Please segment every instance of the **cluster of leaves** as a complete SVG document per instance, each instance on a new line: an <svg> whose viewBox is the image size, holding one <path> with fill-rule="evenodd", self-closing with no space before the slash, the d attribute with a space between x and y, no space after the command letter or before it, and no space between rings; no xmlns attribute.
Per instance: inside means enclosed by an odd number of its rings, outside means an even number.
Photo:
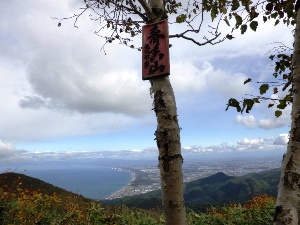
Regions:
<svg viewBox="0 0 300 225"><path fill-rule="evenodd" d="M59 19L58 26L62 26L62 21L69 19L74 19L74 26L77 27L77 21L84 13L89 12L89 18L93 21L99 23L99 29L94 33L105 40L105 44L101 48L105 53L104 46L108 43L112 43L116 42L140 51L142 47L136 47L132 44L133 38L142 33L142 25L150 23L158 19L165 19L169 17L170 24L177 24L185 23L186 29L181 33L170 35L169 38L182 38L192 42L200 46L208 44L216 44L228 39L233 39L233 31L239 29L243 35L247 31L248 26L255 32L259 23L258 19L261 14L264 22L271 19L275 19L275 26L281 21L286 24L295 24L294 0L288 0L284 1L278 0L268 0L251 2L251 0L205 0L201 1L197 0L180 1L172 0L168 0L164 1L164 10L150 6L146 0L85 0L80 12L69 17ZM204 41L195 38L194 34L199 34L201 30L205 16L204 16L205 11L210 14L212 21L218 18L218 23L207 26L209 29L208 34L202 36ZM219 25L222 20L230 27L233 19L233 25L231 33L226 35L221 35L219 29ZM175 18L169 15L175 14ZM111 32L105 32L106 29Z"/></svg>
<svg viewBox="0 0 300 225"><path fill-rule="evenodd" d="M104 51L104 46L108 43L113 43L117 42L134 49L141 50L141 47L136 47L132 42L134 37L138 36L142 31L142 25L150 23L154 21L169 18L169 24L184 24L184 32L169 35L169 38L182 38L199 46L209 44L213 45L221 42L226 39L226 35L222 35L218 27L223 15L225 15L224 21L230 26L229 19L234 18L236 19L235 29L242 25L242 16L238 10L243 11L243 7L249 8L252 3L250 0L242 0L242 8L239 0L232 1L224 0L219 1L215 0L207 0L203 1L193 0L183 1L169 0L163 1L164 5L164 10L150 6L146 0L84 0L84 5L80 12L69 17L61 18L53 18L59 20L58 25L61 27L63 20L74 19L74 26L77 27L77 21L84 13L89 12L89 18L99 24L99 29L94 33L105 39L105 43L102 48ZM196 38L195 34L199 35L205 18L204 14L206 11L211 14L213 20L220 14L219 23L208 25L208 34L202 35L202 38ZM258 16L253 6L249 12L251 20ZM253 21L249 26L255 30L257 26L257 22ZM227 35L227 38L231 39L233 35ZM247 25L243 25L243 30Z"/></svg>
<svg viewBox="0 0 300 225"><path fill-rule="evenodd" d="M260 84L259 89L259 95L254 96L250 94L251 98L244 98L243 101L239 101L234 98L230 98L228 102L226 110L230 107L236 108L237 112L244 112L249 113L250 111L256 103L260 103L263 101L269 101L268 108L275 106L278 108L274 112L276 117L282 116L282 110L284 110L287 106L293 102L292 72L292 54L280 52L275 55L271 55L269 58L273 61L275 61L274 66L274 70L273 77L278 81L272 82L256 82L256 83ZM269 91L275 97L281 91L284 96L276 98L268 97L263 96ZM251 78L249 78L244 81L244 85L253 82ZM287 46L281 46L281 49L287 50Z"/></svg>
<svg viewBox="0 0 300 225"><path fill-rule="evenodd" d="M259 18L262 18L263 22L270 20L275 19L275 26L281 21L287 25L294 25L296 13L294 7L295 0L288 0L284 1L278 0L254 1L248 0L235 0L231 1L223 0L204 0L202 6L204 10L210 13L212 20L214 20L219 15L223 16L223 20L229 27L231 26L230 21L234 19L234 25L230 34L226 35L227 39L233 39L232 32L237 29L241 30L241 34L244 34L247 30L249 26L251 30L256 31L259 24ZM261 15L263 17L258 17Z"/></svg>
<svg viewBox="0 0 300 225"><path fill-rule="evenodd" d="M118 42L118 43L129 47L141 51L141 47L135 47L135 45L131 43L134 37L142 33L142 25L150 23L157 17L163 18L167 18L167 15L176 14L182 5L180 2L172 1L165 1L165 11L158 12L151 8L145 0L135 1L137 0L84 0L84 4L79 13L76 13L70 17L60 18L52 18L58 20L58 26L61 27L64 20L74 19L74 26L77 27L78 19L87 12L89 13L89 18L99 24L99 29L94 32L97 36L105 39L105 43L101 48L105 53L104 47L107 43L111 43ZM104 30L110 31L108 33Z"/></svg>

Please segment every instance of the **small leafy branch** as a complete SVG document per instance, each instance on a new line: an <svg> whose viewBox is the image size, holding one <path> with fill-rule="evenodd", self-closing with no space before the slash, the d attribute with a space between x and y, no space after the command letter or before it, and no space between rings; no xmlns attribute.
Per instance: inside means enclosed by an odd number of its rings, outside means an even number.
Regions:
<svg viewBox="0 0 300 225"><path fill-rule="evenodd" d="M270 108L276 105L277 109L274 116L278 117L282 115L282 110L286 108L286 106L292 103L293 99L292 95L293 91L292 82L292 55L290 52L293 50L280 42L280 45L270 50L278 53L274 55L270 55L270 59L275 62L273 77L279 81L273 82L263 82L259 87L259 95L246 95L250 97L245 98L241 101L239 101L234 98L230 98L227 104L226 111L230 107L236 108L237 112L243 113L244 112L249 113L255 104L264 101L270 101L267 108ZM296 10L294 10L295 0L281 1L276 0L258 1L254 4L248 0L232 0L232 11L237 10L241 5L245 7L239 10L241 11L231 13L223 19L229 25L229 19L235 18L235 27L231 30L240 29L242 35L247 31L248 23L250 27L255 32L259 24L258 21L259 15L262 15L263 24L269 20L275 20L275 26L281 22L286 25L295 25L296 21ZM263 96L265 94L271 90L274 95L278 96L280 91L285 97L271 98ZM244 85L248 83L253 82L251 78L245 80ZM228 34L227 36L228 40L233 38L232 34ZM254 83L260 83L259 81Z"/></svg>
<svg viewBox="0 0 300 225"><path fill-rule="evenodd" d="M230 106L236 108L237 112L244 112L249 113L253 107L255 103L260 103L263 101L269 101L268 108L270 108L276 105L275 116L278 117L282 115L282 110L284 110L287 106L293 102L292 72L292 54L286 52L291 52L291 48L287 47L287 46L282 44L272 49L278 53L274 55L270 55L269 59L274 61L274 70L273 77L279 81L269 82L253 82L251 78L249 78L244 81L244 85L248 83L255 83L260 84L259 89L259 95L253 96L255 95L246 94L250 98L245 98L241 101L239 101L234 98L229 99L226 109L227 111ZM278 96L279 92L285 96L283 97L268 97L262 96L270 90L272 95Z"/></svg>
<svg viewBox="0 0 300 225"><path fill-rule="evenodd" d="M54 17L58 22L58 26L61 27L64 20L74 19L74 27L78 27L78 19L83 15L88 13L90 19L99 24L99 28L94 33L105 40L105 42L101 49L105 52L104 46L109 43L118 43L140 51L142 47L137 47L132 43L134 38L141 34L142 25L153 22L159 15L159 18L169 18L169 25L180 25L182 32L174 34L170 34L168 38L181 38L200 46L208 44L214 45L224 41L226 39L233 39L233 32L239 29L243 35L249 27L256 32L259 23L258 19L259 15L263 14L263 22L272 19L276 19L275 26L281 21L287 25L295 23L293 5L294 1L261 1L253 2L249 0L235 0L231 1L223 0L205 0L201 1L195 0L182 1L168 0L164 0L164 10L160 10L154 6L150 6L146 0L83 0L83 7L81 7L79 12L68 17L60 18ZM211 15L211 24L206 26L209 30L207 35L200 35L206 20L205 12ZM219 28L221 23L225 23L232 28L230 33L222 34ZM104 32L105 30L110 32Z"/></svg>

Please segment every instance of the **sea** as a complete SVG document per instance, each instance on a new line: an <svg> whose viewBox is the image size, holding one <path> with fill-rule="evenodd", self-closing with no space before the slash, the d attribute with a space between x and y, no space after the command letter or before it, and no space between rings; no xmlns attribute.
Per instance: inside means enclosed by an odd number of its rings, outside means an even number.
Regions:
<svg viewBox="0 0 300 225"><path fill-rule="evenodd" d="M80 161L44 162L32 162L17 164L19 163L9 164L4 164L0 165L0 173L7 172L13 172L25 174L25 175L40 179L46 182L69 191L79 194L85 197L98 200L106 198L129 184L132 178L132 175L130 171L125 171L109 163L100 163L105 165L99 165L99 162L93 162L81 160Z"/></svg>
<svg viewBox="0 0 300 225"><path fill-rule="evenodd" d="M6 162L0 161L0 173L9 172L14 172L23 174L40 179L51 184L72 192L82 195L85 197L98 200L107 198L116 192L128 185L133 178L132 172L124 170L124 168L144 168L157 169L157 158L153 157L150 159L136 159L128 157L117 158L100 158L94 159L88 158L66 159L59 159L50 161L49 159L32 161L10 162ZM207 175L211 172L229 171L231 176L246 172L250 173L268 169L280 167L283 151L272 151L271 155L265 151L256 155L251 152L241 153L230 153L202 154L197 157L194 156L190 157L186 156L183 166L184 174L195 172L198 176L200 172ZM189 174L189 178L194 177Z"/></svg>

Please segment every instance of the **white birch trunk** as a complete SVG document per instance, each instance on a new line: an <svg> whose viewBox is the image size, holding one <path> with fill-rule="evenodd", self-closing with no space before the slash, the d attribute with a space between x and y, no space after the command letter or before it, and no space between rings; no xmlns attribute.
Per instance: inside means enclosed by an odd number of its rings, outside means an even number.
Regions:
<svg viewBox="0 0 300 225"><path fill-rule="evenodd" d="M152 88L154 96L154 108L157 118L157 129L155 133L157 144L159 151L159 164L161 179L161 188L162 202L165 219L167 225L183 225L187 224L183 195L183 186L182 165L183 159L181 154L180 131L177 118L177 111L174 94L168 77L153 79Z"/></svg>
<svg viewBox="0 0 300 225"><path fill-rule="evenodd" d="M300 13L298 9L296 21L295 38L294 42L293 65L293 89L294 89L292 110L291 117L291 127L289 141L286 154L285 155L282 162L282 168L279 187L274 218L274 225L298 225L300 216Z"/></svg>
<svg viewBox="0 0 300 225"><path fill-rule="evenodd" d="M183 180L182 167L183 159L181 153L180 130L178 123L176 103L174 93L168 76L151 80L151 88L154 98L153 104L157 119L157 129L155 133L157 144L159 151L159 164L161 180L161 188L162 202L166 225L187 225L186 213L183 196ZM162 19L165 19L163 0L149 0L149 7L146 11L150 22L156 22Z"/></svg>

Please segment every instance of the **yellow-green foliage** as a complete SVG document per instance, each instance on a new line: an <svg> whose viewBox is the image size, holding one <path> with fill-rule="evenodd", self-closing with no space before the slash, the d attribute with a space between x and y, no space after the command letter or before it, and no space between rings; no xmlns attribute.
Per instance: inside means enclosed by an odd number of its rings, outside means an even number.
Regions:
<svg viewBox="0 0 300 225"><path fill-rule="evenodd" d="M17 193L11 193L5 192L0 187L0 224L11 225L9 224L31 225L35 224L46 225L92 225L111 224L126 225L130 224L135 225L151 225L160 224L160 220L161 214L144 210L133 210L123 206L111 207L106 207L94 201L78 201L75 194L74 197L66 196L60 196L53 194L52 196L46 195L41 192L23 190L19 188Z"/></svg>
<svg viewBox="0 0 300 225"><path fill-rule="evenodd" d="M16 184L13 189L0 188L0 224L7 225L17 224L22 225L89 225L130 225L164 225L163 217L160 212L156 210L150 211L138 209L133 209L123 206L106 206L94 201L85 199L78 195L74 194L45 194L40 190L34 190L22 189L22 179L15 181ZM197 213L191 210L187 212L189 224L202 225L265 225L272 224L272 216L275 203L275 199L265 195L253 197L251 201L246 205L234 204L224 207L218 208L212 208L206 213Z"/></svg>
<svg viewBox="0 0 300 225"><path fill-rule="evenodd" d="M273 224L273 216L275 205L275 198L264 195L259 196L255 196L246 204L242 206L241 204L231 204L231 205L219 208L212 207L207 214L202 213L198 214L192 211L188 213L190 224L203 225L269 225Z"/></svg>

